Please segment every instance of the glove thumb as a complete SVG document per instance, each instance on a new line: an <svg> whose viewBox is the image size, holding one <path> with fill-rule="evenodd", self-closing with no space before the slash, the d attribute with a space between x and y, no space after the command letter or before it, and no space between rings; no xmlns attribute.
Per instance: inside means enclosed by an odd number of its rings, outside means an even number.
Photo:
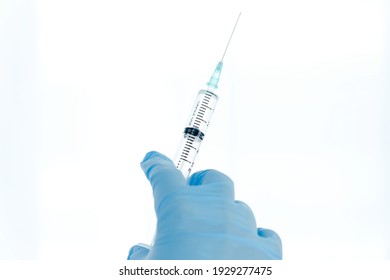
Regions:
<svg viewBox="0 0 390 280"><path fill-rule="evenodd" d="M129 252L127 260L145 260L150 250L150 248L148 245L142 244L137 244L132 247Z"/></svg>

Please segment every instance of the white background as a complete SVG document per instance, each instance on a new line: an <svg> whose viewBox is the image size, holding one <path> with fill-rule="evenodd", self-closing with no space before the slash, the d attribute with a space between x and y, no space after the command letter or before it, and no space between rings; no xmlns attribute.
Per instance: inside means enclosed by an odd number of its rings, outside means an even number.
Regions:
<svg viewBox="0 0 390 280"><path fill-rule="evenodd" d="M157 150L171 157L175 154L185 123L198 90L204 86L221 56L239 11L242 15L226 57L219 90L220 101L195 166L195 170L211 168L223 171L235 181L237 198L250 205L260 226L274 229L282 237L285 259L377 259L390 258L389 154L389 55L389 3L377 0L281 1L89 1L85 0L53 1L0 1L0 259L125 259L129 248L138 242L149 243L153 237L155 222L151 189L138 164L148 150Z"/></svg>

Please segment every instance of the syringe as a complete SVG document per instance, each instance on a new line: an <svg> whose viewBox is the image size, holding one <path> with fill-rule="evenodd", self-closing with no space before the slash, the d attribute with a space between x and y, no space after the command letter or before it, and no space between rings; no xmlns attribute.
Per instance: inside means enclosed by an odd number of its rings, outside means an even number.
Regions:
<svg viewBox="0 0 390 280"><path fill-rule="evenodd" d="M215 93L218 88L218 84L223 65L223 60L238 22L241 14L241 12L237 19L224 52L220 61L217 65L207 85L208 86L207 90L200 90L195 101L194 106L184 130L184 134L179 147L175 160L175 165L183 174L186 179L190 174L201 145L217 103L218 97Z"/></svg>

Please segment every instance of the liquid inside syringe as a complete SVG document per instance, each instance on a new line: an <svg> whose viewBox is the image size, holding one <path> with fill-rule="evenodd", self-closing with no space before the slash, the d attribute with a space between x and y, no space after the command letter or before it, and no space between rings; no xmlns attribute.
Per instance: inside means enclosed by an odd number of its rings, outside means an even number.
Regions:
<svg viewBox="0 0 390 280"><path fill-rule="evenodd" d="M219 97L211 91L204 90L200 90L197 97L191 117L184 130L184 135L179 148L179 154L175 163L177 168L182 171L183 175L187 178L191 171L201 144L203 140Z"/></svg>

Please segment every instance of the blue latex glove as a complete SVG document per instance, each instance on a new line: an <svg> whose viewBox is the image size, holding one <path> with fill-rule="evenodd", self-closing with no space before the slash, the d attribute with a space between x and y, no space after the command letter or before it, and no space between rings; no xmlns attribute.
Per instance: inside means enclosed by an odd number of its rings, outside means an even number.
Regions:
<svg viewBox="0 0 390 280"><path fill-rule="evenodd" d="M169 158L157 152L148 152L140 165L153 188L155 210L157 217L157 227L155 241L152 247L139 244L130 249L128 259L263 259L282 259L282 246L280 237L272 230L257 228L255 218L250 208L242 202L234 201L234 188L233 181L222 173L215 170L208 170L195 173L186 181L181 172L177 169Z"/></svg>

